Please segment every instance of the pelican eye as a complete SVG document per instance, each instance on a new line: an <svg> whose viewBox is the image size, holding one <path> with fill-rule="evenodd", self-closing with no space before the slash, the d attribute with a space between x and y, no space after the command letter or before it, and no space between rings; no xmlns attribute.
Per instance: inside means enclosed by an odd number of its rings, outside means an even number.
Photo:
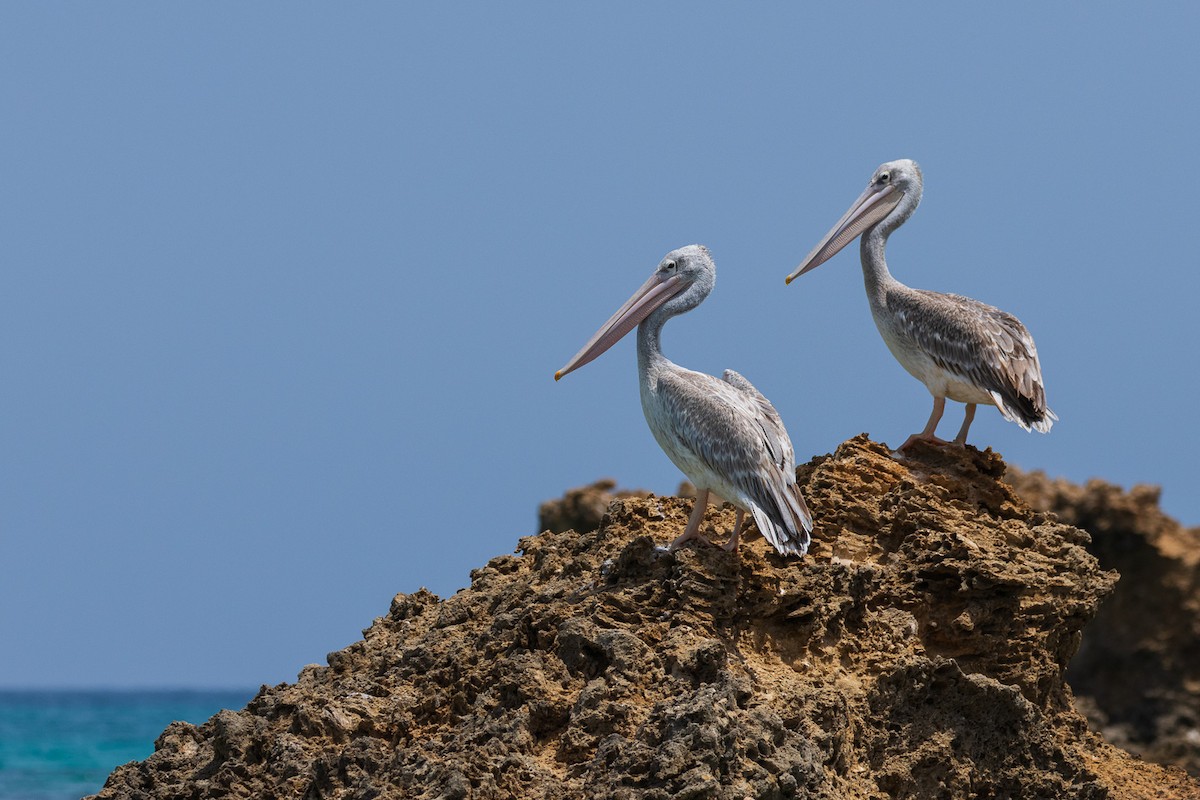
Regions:
<svg viewBox="0 0 1200 800"><path fill-rule="evenodd" d="M668 260L663 264L664 271L672 271L676 269L677 265L676 261L672 260Z"/></svg>
<svg viewBox="0 0 1200 800"><path fill-rule="evenodd" d="M891 176L889 172L885 172L880 174L877 182L881 184L885 184L889 182Z"/></svg>

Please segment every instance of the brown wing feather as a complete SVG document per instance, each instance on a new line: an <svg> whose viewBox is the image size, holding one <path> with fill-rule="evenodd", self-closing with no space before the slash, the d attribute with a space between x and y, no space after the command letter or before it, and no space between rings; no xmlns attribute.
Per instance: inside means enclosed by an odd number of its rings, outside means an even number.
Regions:
<svg viewBox="0 0 1200 800"><path fill-rule="evenodd" d="M1057 418L1047 406L1039 359L1032 336L1017 318L997 308L967 297L924 290L913 290L909 293L889 299L889 304L895 306L905 332L938 366L992 394L1004 416L1028 429L1047 430Z"/></svg>

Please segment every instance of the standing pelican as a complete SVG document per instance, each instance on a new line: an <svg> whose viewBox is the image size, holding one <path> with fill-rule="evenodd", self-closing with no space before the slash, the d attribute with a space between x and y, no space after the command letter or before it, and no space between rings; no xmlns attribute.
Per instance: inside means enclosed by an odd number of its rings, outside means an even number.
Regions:
<svg viewBox="0 0 1200 800"><path fill-rule="evenodd" d="M890 275L884 253L888 236L912 216L922 197L923 181L918 163L904 158L878 166L866 190L788 278L787 283L827 261L860 234L864 280L873 318L890 351L906 370L924 383L934 397L934 408L924 430L907 438L901 451L918 441L946 443L934 435L947 398L966 404L964 423L953 442L964 445L978 403L996 405L1003 417L1026 429L1047 433L1057 417L1047 406L1041 370L1034 341L1020 321L1006 312L964 296L908 288Z"/></svg>
<svg viewBox="0 0 1200 800"><path fill-rule="evenodd" d="M710 294L715 282L715 266L706 246L692 245L669 252L647 282L606 322L570 362L555 374L556 380L597 358L637 325L637 350L641 400L646 421L660 446L696 487L697 497L685 531L670 545L673 550L699 534L711 490L738 507L734 531L725 549L737 550L745 510L750 512L765 538L783 555L805 555L809 544L813 520L796 483L794 450L779 415L769 401L738 373L727 369L722 380L678 366L666 358L660 350L660 333L667 319L695 308Z"/></svg>

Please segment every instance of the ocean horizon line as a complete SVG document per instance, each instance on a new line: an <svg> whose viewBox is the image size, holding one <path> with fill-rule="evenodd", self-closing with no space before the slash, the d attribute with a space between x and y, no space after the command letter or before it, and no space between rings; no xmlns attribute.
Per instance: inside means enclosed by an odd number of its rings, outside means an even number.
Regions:
<svg viewBox="0 0 1200 800"><path fill-rule="evenodd" d="M256 694L262 686L275 684L259 684L255 686L196 686L161 684L163 685L52 685L0 686L0 695L69 694L241 694Z"/></svg>

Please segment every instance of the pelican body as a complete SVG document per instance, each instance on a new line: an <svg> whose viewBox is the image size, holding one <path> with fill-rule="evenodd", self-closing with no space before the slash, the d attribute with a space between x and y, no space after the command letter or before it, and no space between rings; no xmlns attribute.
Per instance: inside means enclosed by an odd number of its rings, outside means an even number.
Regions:
<svg viewBox="0 0 1200 800"><path fill-rule="evenodd" d="M918 441L945 443L934 435L947 398L966 404L965 418L954 443L964 444L978 404L995 405L1003 416L1028 431L1048 432L1057 417L1047 406L1040 364L1033 339L1019 319L999 309L964 296L909 288L891 276L885 258L885 245L890 234L908 220L918 206L923 192L923 176L916 162L905 159L885 163L876 169L866 190L788 278L787 283L822 264L861 234L860 250L866 291L875 324L892 354L909 373L925 384L935 400L933 410L924 430L909 437L900 449L905 450Z"/></svg>
<svg viewBox="0 0 1200 800"><path fill-rule="evenodd" d="M781 554L803 556L809 547L812 518L796 483L794 449L775 407L748 381L730 369L720 379L684 368L668 360L661 352L660 337L665 321L693 309L707 297L715 283L715 265L706 247L692 245L669 252L649 279L555 376L556 380L595 359L637 326L637 358L642 408L649 427L661 448L697 489L696 502L684 533L673 542L672 549L698 537L710 491L733 503L738 510L733 534L725 548L736 552L745 512L750 512L763 535Z"/></svg>

